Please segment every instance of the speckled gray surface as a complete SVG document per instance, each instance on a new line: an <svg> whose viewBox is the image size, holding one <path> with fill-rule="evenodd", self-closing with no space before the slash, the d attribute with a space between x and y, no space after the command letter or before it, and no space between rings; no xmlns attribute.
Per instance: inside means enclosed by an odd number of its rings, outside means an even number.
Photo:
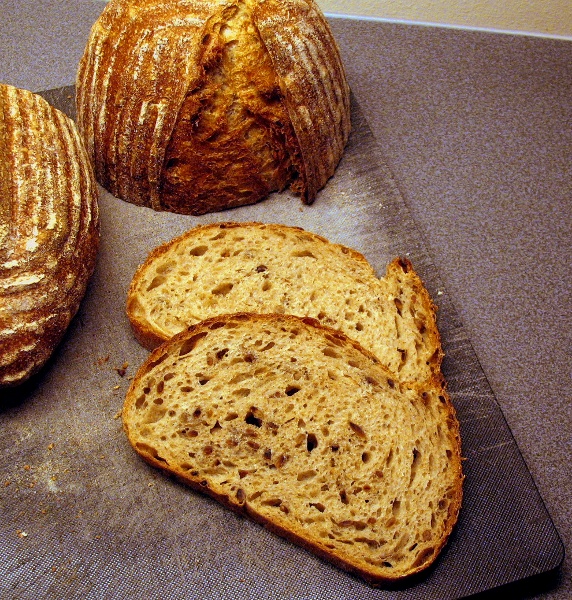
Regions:
<svg viewBox="0 0 572 600"><path fill-rule="evenodd" d="M351 86L381 149L381 158L389 165L462 321L541 494L567 548L572 547L572 469L569 458L572 448L571 370L572 170L572 42L366 21L332 19L332 25L341 48ZM100 2L0 2L0 81L38 91L73 83L75 66L92 23L104 5ZM571 563L568 557L559 576L511 593L511 597L565 599L572 596Z"/></svg>
<svg viewBox="0 0 572 600"><path fill-rule="evenodd" d="M381 148L382 156L394 175L463 322L480 361L567 549L572 548L572 467L569 459L572 445L572 42L539 38L334 19L333 24L349 74L350 83ZM572 597L572 562L568 555L557 589L533 597L566 599Z"/></svg>

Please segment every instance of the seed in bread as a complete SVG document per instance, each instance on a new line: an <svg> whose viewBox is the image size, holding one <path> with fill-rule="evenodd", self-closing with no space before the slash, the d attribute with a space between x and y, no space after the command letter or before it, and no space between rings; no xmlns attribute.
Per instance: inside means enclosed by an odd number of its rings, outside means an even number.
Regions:
<svg viewBox="0 0 572 600"><path fill-rule="evenodd" d="M339 331L320 325L316 320L285 315L241 314L217 316L193 326L157 348L139 369L126 396L122 418L129 441L144 460L307 549L374 584L400 579L425 569L435 560L456 522L461 503L462 479L458 422L449 398L437 380L420 387L400 384L374 356Z"/></svg>
<svg viewBox="0 0 572 600"><path fill-rule="evenodd" d="M95 265L99 239L99 224L96 183L86 152L73 122L36 94L0 83L0 386L13 386L27 379L44 365L61 339L78 308Z"/></svg>
<svg viewBox="0 0 572 600"><path fill-rule="evenodd" d="M129 202L162 210L196 215L257 202L276 190L290 189L301 194L303 201L310 204L334 171L344 151L350 131L349 91L338 49L327 21L314 0L242 0L238 2L185 0L170 3L157 0L111 0L93 27L77 75L77 123L94 162L97 180L114 195Z"/></svg>
<svg viewBox="0 0 572 600"><path fill-rule="evenodd" d="M286 313L316 318L324 324L340 329L373 353L403 381L423 381L439 374L443 354L435 317L435 308L425 287L407 259L396 259L388 266L386 276L379 279L363 255L345 246L329 242L323 237L299 228L275 224L249 223L222 223L196 227L152 251L133 277L127 300L127 313L137 339L149 350L191 324L218 314L243 311L263 313Z"/></svg>

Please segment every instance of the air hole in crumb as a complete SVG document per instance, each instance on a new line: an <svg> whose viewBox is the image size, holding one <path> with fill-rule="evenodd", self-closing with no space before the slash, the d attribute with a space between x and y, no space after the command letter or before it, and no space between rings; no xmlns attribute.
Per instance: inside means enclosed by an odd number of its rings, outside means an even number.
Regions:
<svg viewBox="0 0 572 600"><path fill-rule="evenodd" d="M307 450L310 452L318 446L318 441L316 435L312 433L311 433L307 435L306 444Z"/></svg>
<svg viewBox="0 0 572 600"><path fill-rule="evenodd" d="M163 399L161 398L157 398L153 400L153 403L157 405L162 405L163 403Z"/></svg>
<svg viewBox="0 0 572 600"><path fill-rule="evenodd" d="M363 429L358 425L352 422L349 422L349 426L360 439L366 439L366 435Z"/></svg>
<svg viewBox="0 0 572 600"><path fill-rule="evenodd" d="M295 257L303 258L305 257L312 258L316 259L316 257L311 251L307 250L303 250L299 251L292 252L292 256Z"/></svg>
<svg viewBox="0 0 572 600"><path fill-rule="evenodd" d="M219 350L216 354L216 358L219 360L222 360L228 353L229 352L228 348L224 348L226 349Z"/></svg>
<svg viewBox="0 0 572 600"><path fill-rule="evenodd" d="M298 392L302 389L296 386L288 386L285 392L287 396L292 396Z"/></svg>
<svg viewBox="0 0 572 600"><path fill-rule="evenodd" d="M158 275L153 278L153 279L147 288L146 291L151 291L162 285L166 281L166 277L162 275Z"/></svg>
<svg viewBox="0 0 572 600"><path fill-rule="evenodd" d="M194 256L202 256L206 253L208 249L208 245L201 245L191 249L189 252L189 255Z"/></svg>
<svg viewBox="0 0 572 600"><path fill-rule="evenodd" d="M338 359L340 357L339 353L334 350L333 348L328 346L328 347L322 349L322 352L325 356Z"/></svg>
<svg viewBox="0 0 572 600"><path fill-rule="evenodd" d="M282 499L278 498L270 498L272 499L265 500L260 503L265 506L279 507L283 503Z"/></svg>
<svg viewBox="0 0 572 600"><path fill-rule="evenodd" d="M179 352L179 356L183 356L191 352L196 346L199 341L207 336L209 334L206 332L202 332L192 336L188 339L181 345Z"/></svg>
<svg viewBox="0 0 572 600"><path fill-rule="evenodd" d="M365 463L369 462L371 458L371 454L368 452L363 452L361 458L363 463Z"/></svg>
<svg viewBox="0 0 572 600"><path fill-rule="evenodd" d="M257 427L261 427L262 425L262 419L256 417L252 409L247 413L247 414L245 418L245 422L251 425L253 425Z"/></svg>
<svg viewBox="0 0 572 600"><path fill-rule="evenodd" d="M310 507L311 506L315 508L320 512L322 513L325 511L326 507L322 504L318 502L319 503L310 503Z"/></svg>
<svg viewBox="0 0 572 600"><path fill-rule="evenodd" d="M212 295L226 295L233 289L234 285L234 284L230 282L226 282L220 284L211 290Z"/></svg>
<svg viewBox="0 0 572 600"><path fill-rule="evenodd" d="M298 474L297 479L299 481L305 481L312 478L316 476L317 472L314 470L308 470L302 472Z"/></svg>
<svg viewBox="0 0 572 600"><path fill-rule="evenodd" d="M234 412L232 412L226 415L228 416L225 417L225 421L230 421L235 419L238 418L238 413Z"/></svg>

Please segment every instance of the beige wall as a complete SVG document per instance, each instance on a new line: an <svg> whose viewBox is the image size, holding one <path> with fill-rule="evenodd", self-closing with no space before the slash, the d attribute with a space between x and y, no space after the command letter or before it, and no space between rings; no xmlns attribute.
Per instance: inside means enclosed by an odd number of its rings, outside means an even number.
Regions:
<svg viewBox="0 0 572 600"><path fill-rule="evenodd" d="M474 27L545 35L572 38L572 0L317 0L323 11L327 13L333 13L429 23L433 23L465 27Z"/></svg>

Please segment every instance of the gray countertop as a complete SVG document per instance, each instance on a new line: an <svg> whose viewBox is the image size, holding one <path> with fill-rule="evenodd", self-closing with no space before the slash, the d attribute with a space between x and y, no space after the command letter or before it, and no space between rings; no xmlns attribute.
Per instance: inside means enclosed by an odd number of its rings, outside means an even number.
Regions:
<svg viewBox="0 0 572 600"><path fill-rule="evenodd" d="M571 376L572 322L572 41L352 19L332 18L331 23L344 59L350 86L377 140L381 159L389 166L467 332L484 371L567 550L572 547L572 380ZM0 81L36 91L73 84L76 67L91 26L104 6L103 2L0 1ZM554 576L514 591L510 597L564 599L572 597L572 561L567 555L562 570Z"/></svg>

